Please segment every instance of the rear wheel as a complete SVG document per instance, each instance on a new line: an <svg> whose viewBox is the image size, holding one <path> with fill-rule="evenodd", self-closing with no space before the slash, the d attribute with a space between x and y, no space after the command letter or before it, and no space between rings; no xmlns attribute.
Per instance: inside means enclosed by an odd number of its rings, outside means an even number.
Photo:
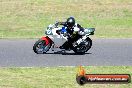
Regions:
<svg viewBox="0 0 132 88"><path fill-rule="evenodd" d="M83 42L78 45L79 46L74 47L73 51L78 54L85 54L85 52L86 52L91 48L92 44L92 40L89 38L88 38Z"/></svg>
<svg viewBox="0 0 132 88"><path fill-rule="evenodd" d="M40 40L42 39L39 40L34 44L33 49L35 53L40 54L44 54L45 53L50 49L51 45L50 42L47 46L45 40Z"/></svg>
<svg viewBox="0 0 132 88"><path fill-rule="evenodd" d="M89 37L86 39L87 43L86 45L87 45L86 53L92 46L92 41Z"/></svg>

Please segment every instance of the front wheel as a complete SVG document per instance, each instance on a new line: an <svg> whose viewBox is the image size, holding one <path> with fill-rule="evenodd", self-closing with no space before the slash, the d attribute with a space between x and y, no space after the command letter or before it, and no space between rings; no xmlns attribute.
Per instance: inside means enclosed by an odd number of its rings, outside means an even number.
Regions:
<svg viewBox="0 0 132 88"><path fill-rule="evenodd" d="M34 44L33 49L35 53L40 54L44 54L45 53L50 49L51 45L50 42L47 46L46 43L46 41L44 40L40 40L42 39L39 40Z"/></svg>
<svg viewBox="0 0 132 88"><path fill-rule="evenodd" d="M86 52L91 48L92 44L92 40L88 37L87 39L78 45L79 46L74 47L73 51L78 54L85 54L85 52Z"/></svg>

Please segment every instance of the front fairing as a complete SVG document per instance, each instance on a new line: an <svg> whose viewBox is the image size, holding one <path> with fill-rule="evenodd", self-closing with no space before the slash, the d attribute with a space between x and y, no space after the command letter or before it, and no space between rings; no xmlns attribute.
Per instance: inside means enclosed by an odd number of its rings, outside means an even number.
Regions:
<svg viewBox="0 0 132 88"><path fill-rule="evenodd" d="M62 32L65 32L65 30L62 30L60 35L56 33L57 30L61 30L63 28L59 27L56 27L58 28L48 29L46 30L45 33L54 43L57 47L60 46L61 46L67 41L67 37L64 37Z"/></svg>

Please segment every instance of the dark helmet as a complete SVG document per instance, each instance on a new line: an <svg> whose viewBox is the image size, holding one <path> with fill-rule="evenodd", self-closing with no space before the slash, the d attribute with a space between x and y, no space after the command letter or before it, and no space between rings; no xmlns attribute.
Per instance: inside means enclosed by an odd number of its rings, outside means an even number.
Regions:
<svg viewBox="0 0 132 88"><path fill-rule="evenodd" d="M72 28L75 24L75 21L74 17L69 17L66 22L68 27Z"/></svg>

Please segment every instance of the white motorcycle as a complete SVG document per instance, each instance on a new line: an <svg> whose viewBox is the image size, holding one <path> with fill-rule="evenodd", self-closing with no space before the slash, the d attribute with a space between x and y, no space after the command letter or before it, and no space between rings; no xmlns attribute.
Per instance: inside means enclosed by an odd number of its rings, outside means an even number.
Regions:
<svg viewBox="0 0 132 88"><path fill-rule="evenodd" d="M51 25L51 23L47 28L45 32L46 36L44 36L40 39L37 41L36 42L33 47L34 52L38 54L43 54L49 51L50 49L55 52L56 51L62 50L59 48L67 41L68 35L66 33L66 27L58 27L54 25L56 24ZM66 48L68 48L69 51L72 50L77 54L85 54L85 52L86 52L90 49L92 45L92 41L89 37L89 35L94 35L95 28L85 28L84 31L84 36L83 34L82 38L78 39L78 40L71 44L73 46L66 46ZM78 32L79 28L74 28L74 32ZM77 43L77 45L74 44ZM63 49L66 50L67 50L67 49Z"/></svg>

